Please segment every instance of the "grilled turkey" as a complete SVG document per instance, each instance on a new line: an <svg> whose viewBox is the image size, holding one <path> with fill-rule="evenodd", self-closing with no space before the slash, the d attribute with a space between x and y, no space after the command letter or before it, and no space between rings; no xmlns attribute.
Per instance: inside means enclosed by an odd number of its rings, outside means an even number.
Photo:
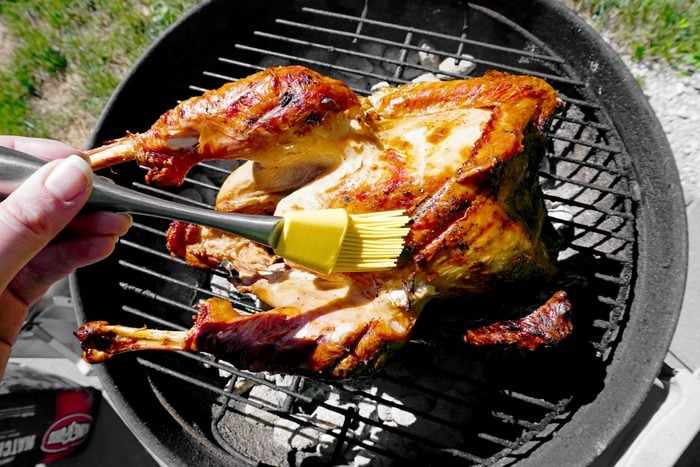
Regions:
<svg viewBox="0 0 700 467"><path fill-rule="evenodd" d="M377 371L390 355L406 343L425 304L434 298L507 290L525 281L550 279L555 272L556 236L547 218L537 173L546 143L539 130L557 106L556 92L542 79L491 72L480 78L446 82L419 83L381 90L367 98L357 97L345 84L299 66L272 68L191 99L166 112L147 132L128 136L91 153L95 168L133 159L151 169L146 180L163 185L178 185L192 166L204 159L247 159L227 178L217 197L216 210L278 215L290 210L342 207L353 213L404 209L411 218L410 231L398 267L388 271L318 276L287 263L261 245L209 228L174 221L168 232L167 249L196 267L214 268L225 261L236 270L236 288L256 295L273 309L253 315L240 314L226 301L213 298L199 305L195 325L187 332L138 329L98 322L85 323L77 332L87 361L98 362L120 352L145 349L178 349L210 352L242 368L303 374L326 378L343 378ZM465 331L465 342L477 344L497 343L532 349L563 338L571 331L566 294L559 291L529 317Z"/></svg>

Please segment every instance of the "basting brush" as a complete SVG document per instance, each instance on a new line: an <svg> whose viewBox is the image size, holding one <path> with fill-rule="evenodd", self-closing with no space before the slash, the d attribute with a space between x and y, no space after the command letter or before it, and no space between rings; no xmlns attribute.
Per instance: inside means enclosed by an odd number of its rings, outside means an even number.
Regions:
<svg viewBox="0 0 700 467"><path fill-rule="evenodd" d="M407 234L409 229L405 227L409 219L399 210L360 214L348 214L343 208L302 211L285 213L272 234L270 245L279 256L320 273L373 271L393 268L403 248L403 237Z"/></svg>
<svg viewBox="0 0 700 467"><path fill-rule="evenodd" d="M319 273L373 271L393 268L403 248L403 240L409 229L405 227L409 219L402 211L387 211L374 213L350 214L340 208L289 212L279 216L271 216L228 213L187 206L145 194L111 183L100 177L95 177L88 206L95 208L177 220L206 226L244 237L270 247L278 255L298 265ZM0 146L0 180L16 182L25 179L46 162L33 156Z"/></svg>

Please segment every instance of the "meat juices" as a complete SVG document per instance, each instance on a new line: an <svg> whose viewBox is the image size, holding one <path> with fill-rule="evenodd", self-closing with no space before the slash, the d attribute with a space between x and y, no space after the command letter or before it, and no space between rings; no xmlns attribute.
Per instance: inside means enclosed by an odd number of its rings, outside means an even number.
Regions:
<svg viewBox="0 0 700 467"><path fill-rule="evenodd" d="M188 100L163 115L148 131L123 138L92 154L97 167L133 159L150 168L146 181L163 185L178 185L192 166L204 159L242 159L248 161L232 172L219 191L215 208L220 211L278 215L291 210L341 207L353 213L405 209L410 218L410 232L397 268L387 271L318 276L275 256L271 251L248 240L205 227L174 222L168 231L167 248L194 267L213 268L225 261L238 273L234 283L239 291L253 293L273 309L249 316L237 312L228 301L213 298L196 306L199 312L193 327L185 332L138 329L98 322L85 323L78 332L87 361L101 361L123 351L150 349L207 351L243 369L301 374L325 378L344 378L373 373L408 340L425 304L434 298L490 292L528 281L548 282L556 272L557 236L548 220L537 172L547 144L540 130L557 106L556 92L543 79L492 72L474 79L412 84L380 90L368 97L358 97L343 83L299 66L271 68ZM539 312L557 310L558 326L550 327L551 321L533 316L524 332L513 332L516 321L466 332L466 342L506 344L530 349L565 338L571 331L567 294L558 291Z"/></svg>

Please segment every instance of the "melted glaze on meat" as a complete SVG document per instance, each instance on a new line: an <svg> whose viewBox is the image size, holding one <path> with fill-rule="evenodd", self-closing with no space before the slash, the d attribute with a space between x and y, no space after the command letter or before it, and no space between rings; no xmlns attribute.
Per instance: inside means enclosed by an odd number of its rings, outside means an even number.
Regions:
<svg viewBox="0 0 700 467"><path fill-rule="evenodd" d="M127 137L137 160L151 168L148 178L152 182L178 184L192 164L207 157L248 160L228 177L217 197L216 210L278 215L291 210L341 207L356 213L404 208L411 218L410 232L398 267L390 271L316 276L284 261L252 242L205 227L174 223L168 233L168 249L195 267L214 267L224 261L238 272L235 281L238 291L254 294L273 309L252 316L237 313L228 302L212 299L200 305L196 323L188 333L168 335L168 348L208 351L243 368L342 378L377 370L387 357L406 342L425 304L432 298L489 292L526 280L548 280L555 273L556 236L547 218L537 173L546 144L539 130L557 106L556 92L542 79L492 72L475 79L407 85L383 89L368 98L357 98L344 84L300 67L282 67L268 70L185 102L163 116L147 133ZM529 349L565 336L564 327L549 328L542 312L528 321L502 324L500 328L474 330L467 338L470 343L496 341L495 336ZM87 358L101 359L124 350L134 350L133 332L126 328L104 324L88 327L83 343ZM89 355L99 332L113 334L119 332L116 343L94 358ZM565 294L558 293L542 310L569 310ZM536 329L544 329L548 338L540 339ZM175 137L179 149L171 149Z"/></svg>

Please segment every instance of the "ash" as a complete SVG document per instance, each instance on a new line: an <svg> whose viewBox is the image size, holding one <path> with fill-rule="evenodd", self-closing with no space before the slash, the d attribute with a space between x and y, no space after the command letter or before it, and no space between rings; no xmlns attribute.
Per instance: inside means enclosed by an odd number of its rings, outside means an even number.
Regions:
<svg viewBox="0 0 700 467"><path fill-rule="evenodd" d="M474 405L479 397L478 382L483 376L482 365L458 354L436 351L419 344L409 344L376 376L366 380L347 382L325 382L284 375L264 375L265 383L261 384L242 377L235 378L233 393L242 398L243 402L230 400L226 413L216 427L222 437L233 449L250 458L272 465L306 466L317 465L385 466L431 459L438 455L446 456L453 449L464 449L465 437L462 427L468 425L475 412Z"/></svg>
<svg viewBox="0 0 700 467"><path fill-rule="evenodd" d="M478 409L483 397L484 370L480 362L461 353L411 343L392 358L382 372L370 379L340 383L319 381L285 375L259 374L257 378L225 374L236 397L220 401L213 409L214 414L226 403L226 410L215 427L228 448L256 461L278 466L348 465L352 466L465 463L453 453L473 450L471 435L465 427L482 416ZM615 192L634 192L634 186L625 186L628 167L621 166L615 150L620 142L610 140L594 126L579 124L595 117L573 103L565 108L561 119L547 131L562 138L553 138L543 169L542 184L546 195L549 216L568 244L575 242L579 250L563 250L560 260L575 258L582 247L604 253L629 255L633 245L626 238L634 238L633 224L608 213L629 212L630 208ZM310 48L302 51L302 59L315 62L313 67L322 73L335 75L360 92L376 90L400 79L416 82L446 80L479 75L484 71L471 61L473 57L460 49L452 50L460 59L435 52L444 49L444 44L432 43L430 38L413 38L421 51L362 41L355 46L361 55L338 54L332 50ZM669 77L669 72L640 65L629 65L640 80L668 135L681 172L681 182L691 201L700 194L700 178L691 156L698 153L697 140L689 129L697 126L700 103L698 75L686 78ZM429 21L440 23L434 30L460 32L464 26L461 16L436 11ZM265 55L258 64L264 67L290 64L290 60ZM328 69L317 63L332 64ZM669 92L668 82L675 82Z"/></svg>

